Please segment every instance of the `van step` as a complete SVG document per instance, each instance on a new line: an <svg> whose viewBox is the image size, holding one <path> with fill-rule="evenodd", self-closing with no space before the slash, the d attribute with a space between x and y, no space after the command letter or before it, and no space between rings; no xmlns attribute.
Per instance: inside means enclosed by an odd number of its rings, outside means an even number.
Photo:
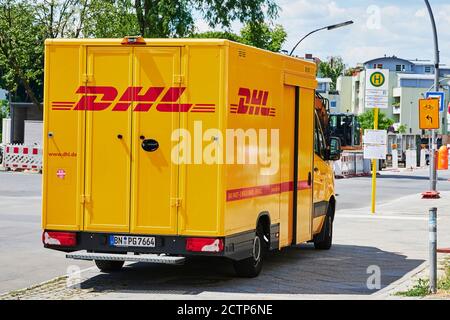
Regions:
<svg viewBox="0 0 450 320"><path fill-rule="evenodd" d="M153 254L130 255L124 254L99 253L79 252L74 252L72 253L66 254L66 258L80 260L96 260L119 261L144 262L150 263L169 264L184 264L186 257L168 256Z"/></svg>

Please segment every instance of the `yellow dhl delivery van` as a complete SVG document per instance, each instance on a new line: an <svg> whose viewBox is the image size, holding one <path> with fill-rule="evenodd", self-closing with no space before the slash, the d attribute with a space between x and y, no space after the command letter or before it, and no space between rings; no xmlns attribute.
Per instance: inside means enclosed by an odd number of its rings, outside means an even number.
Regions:
<svg viewBox="0 0 450 320"><path fill-rule="evenodd" d="M42 239L45 247L66 252L68 258L94 261L103 272L118 271L126 261L180 264L189 256L199 255L230 258L239 276L254 277L260 273L265 252L310 241L319 249L330 249L332 239L332 227L336 203L333 172L330 160L339 158L340 140L328 137L315 110L316 67L313 63L224 40L184 39L144 39L140 37L127 37L123 39L52 39L45 42L45 87Z"/></svg>

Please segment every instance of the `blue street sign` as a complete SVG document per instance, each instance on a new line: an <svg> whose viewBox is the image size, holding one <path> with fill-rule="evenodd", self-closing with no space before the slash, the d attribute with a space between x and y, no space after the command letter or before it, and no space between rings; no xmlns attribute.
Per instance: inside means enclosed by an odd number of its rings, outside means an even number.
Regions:
<svg viewBox="0 0 450 320"><path fill-rule="evenodd" d="M440 100L440 106L439 110L440 112L444 112L445 108L445 93L443 92L427 92L426 94L426 98L439 98Z"/></svg>

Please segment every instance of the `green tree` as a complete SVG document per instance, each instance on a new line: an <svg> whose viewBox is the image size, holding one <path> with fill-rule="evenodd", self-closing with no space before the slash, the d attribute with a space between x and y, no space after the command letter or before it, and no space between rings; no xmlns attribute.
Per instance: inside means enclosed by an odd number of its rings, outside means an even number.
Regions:
<svg viewBox="0 0 450 320"><path fill-rule="evenodd" d="M226 39L257 47L271 51L276 52L280 51L284 42L286 41L287 33L281 25L276 25L272 28L265 23L258 27L260 31L254 34L255 26L250 26L250 24L245 25L241 30L239 35L226 31L222 32L218 31L210 31L201 33L193 34L192 37L197 38L215 38Z"/></svg>
<svg viewBox="0 0 450 320"><path fill-rule="evenodd" d="M140 35L140 30L134 6L132 0L91 0L89 4L85 23L83 25L83 35L87 37L104 38L121 38L128 35Z"/></svg>
<svg viewBox="0 0 450 320"><path fill-rule="evenodd" d="M407 131L407 126L405 124L401 124L398 128L398 133L405 134Z"/></svg>
<svg viewBox="0 0 450 320"><path fill-rule="evenodd" d="M194 33L194 12L199 13L211 28L222 27L229 30L233 21L239 21L245 24L252 23L258 26L266 21L277 17L279 8L273 0L134 0L135 8L141 36L155 38L160 37L164 38L169 37L186 37ZM259 31L256 29L251 32Z"/></svg>
<svg viewBox="0 0 450 320"><path fill-rule="evenodd" d="M0 4L0 87L4 88L13 93L12 100L28 101L33 103L38 106L42 100L43 56L43 43L45 35L43 27L37 23L34 8L31 4L26 1L4 0Z"/></svg>
<svg viewBox="0 0 450 320"><path fill-rule="evenodd" d="M37 1L23 0L20 2L25 2L33 11L37 23L42 27L45 34L45 38L62 38L66 37L71 38L77 38L81 36L84 24L87 20L87 15L90 10L94 0L43 0Z"/></svg>
<svg viewBox="0 0 450 320"><path fill-rule="evenodd" d="M358 116L358 120L360 124L362 129L373 129L374 127L374 110L372 109L365 112ZM381 130L386 130L391 126L394 124L394 120L390 118L387 117L385 113L379 112L378 121L378 129Z"/></svg>
<svg viewBox="0 0 450 320"><path fill-rule="evenodd" d="M264 23L258 24L252 23L248 23L241 31L241 40L240 42L260 48L275 52L279 52L281 50L282 46L286 40L287 34L284 28L280 25L275 25L272 29L268 24Z"/></svg>
<svg viewBox="0 0 450 320"><path fill-rule="evenodd" d="M191 37L194 38L200 38L219 39L225 39L237 42L241 42L241 37L238 35L234 33L226 31L206 31L208 32L196 33L192 34Z"/></svg>
<svg viewBox="0 0 450 320"><path fill-rule="evenodd" d="M319 63L318 70L318 76L320 77L327 78L331 78L332 80L331 86L331 90L336 90L336 87L337 79L342 75L345 68L345 65L342 58L340 57L330 57L326 59L328 60L327 61L323 61Z"/></svg>
<svg viewBox="0 0 450 320"><path fill-rule="evenodd" d="M31 102L39 106L43 98L44 41L47 38L72 37L78 37L82 35L82 30L91 1L87 0L43 0L39 1L23 0L0 0L0 87L4 88L11 92L12 101Z"/></svg>

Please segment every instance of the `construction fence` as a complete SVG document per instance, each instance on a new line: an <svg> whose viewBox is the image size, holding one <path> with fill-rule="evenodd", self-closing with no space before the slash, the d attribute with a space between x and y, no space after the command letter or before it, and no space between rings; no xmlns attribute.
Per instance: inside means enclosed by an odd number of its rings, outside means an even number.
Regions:
<svg viewBox="0 0 450 320"><path fill-rule="evenodd" d="M2 161L0 165L7 170L25 170L42 171L42 147L36 145L32 146L28 146L20 144L7 144L1 146L2 156Z"/></svg>
<svg viewBox="0 0 450 320"><path fill-rule="evenodd" d="M336 178L345 178L356 177L367 176L371 174L371 161L363 158L365 157L362 151L360 152L343 152L340 160L334 162L334 170Z"/></svg>

